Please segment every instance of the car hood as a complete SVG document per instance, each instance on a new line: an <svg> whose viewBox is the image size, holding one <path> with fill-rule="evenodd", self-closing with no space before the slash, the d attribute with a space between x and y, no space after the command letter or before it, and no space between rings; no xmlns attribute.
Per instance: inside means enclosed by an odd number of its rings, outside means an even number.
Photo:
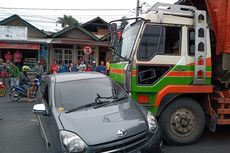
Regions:
<svg viewBox="0 0 230 153"><path fill-rule="evenodd" d="M146 122L146 117L138 109L136 105L132 102L126 102L124 103L120 103L113 105L99 108L95 109L91 108L77 111L70 113L61 113L59 118L65 130L71 131L77 134L89 145L94 145L122 139L126 138L124 137L129 137L136 134L147 130L148 126ZM127 136L118 136L118 130L120 130L123 129L127 131Z"/></svg>

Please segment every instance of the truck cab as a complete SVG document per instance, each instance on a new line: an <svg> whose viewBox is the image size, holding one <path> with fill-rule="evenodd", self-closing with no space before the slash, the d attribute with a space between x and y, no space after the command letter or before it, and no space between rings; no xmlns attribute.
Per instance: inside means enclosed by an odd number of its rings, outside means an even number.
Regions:
<svg viewBox="0 0 230 153"><path fill-rule="evenodd" d="M112 46L114 54L114 61L111 65L110 70L110 77L117 82L123 85L126 90L131 93L133 99L146 107L158 116L159 122L162 128L164 140L171 144L186 144L194 142L198 139L203 132L205 121L204 109L199 101L213 92L212 79L212 68L210 34L210 30L207 24L205 11L199 11L194 7L190 6L156 3L147 13L137 18L124 29L121 36L116 35L117 30L111 30Z"/></svg>

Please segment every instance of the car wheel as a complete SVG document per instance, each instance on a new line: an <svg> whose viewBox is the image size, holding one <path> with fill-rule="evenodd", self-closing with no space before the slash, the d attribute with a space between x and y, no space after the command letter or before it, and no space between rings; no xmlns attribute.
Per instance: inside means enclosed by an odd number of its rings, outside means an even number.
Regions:
<svg viewBox="0 0 230 153"><path fill-rule="evenodd" d="M201 135L204 129L205 123L205 116L203 110L199 104L198 103L198 102L190 98L182 97L175 100L165 108L160 116L159 121L160 126L162 131L162 136L165 141L169 144L174 145L183 145L192 143L198 140L198 139Z"/></svg>

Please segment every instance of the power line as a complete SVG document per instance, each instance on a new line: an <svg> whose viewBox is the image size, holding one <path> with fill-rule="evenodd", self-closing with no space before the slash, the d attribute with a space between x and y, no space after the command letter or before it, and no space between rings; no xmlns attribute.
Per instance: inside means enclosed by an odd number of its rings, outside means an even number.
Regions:
<svg viewBox="0 0 230 153"><path fill-rule="evenodd" d="M20 10L37 10L42 11L46 10L51 11L129 11L132 9L68 9L56 8L58 9L52 8L15 8L11 7L13 8L9 7L0 7L0 9L5 9Z"/></svg>

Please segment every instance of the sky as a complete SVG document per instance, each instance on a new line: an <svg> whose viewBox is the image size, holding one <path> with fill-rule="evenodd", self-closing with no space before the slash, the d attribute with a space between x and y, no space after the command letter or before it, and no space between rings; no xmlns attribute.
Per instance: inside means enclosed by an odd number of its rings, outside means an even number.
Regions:
<svg viewBox="0 0 230 153"><path fill-rule="evenodd" d="M46 31L59 31L62 27L56 23L58 17L62 17L64 14L71 15L75 18L81 23L86 22L98 16L99 16L103 19L108 22L112 20L119 19L124 16L130 17L135 16L135 12L137 0L35 0L37 1L31 0L0 0L0 21L14 14L18 14L20 16L25 20L35 26ZM144 10L155 4L157 2L174 3L178 0L140 0L140 5L142 5Z"/></svg>

